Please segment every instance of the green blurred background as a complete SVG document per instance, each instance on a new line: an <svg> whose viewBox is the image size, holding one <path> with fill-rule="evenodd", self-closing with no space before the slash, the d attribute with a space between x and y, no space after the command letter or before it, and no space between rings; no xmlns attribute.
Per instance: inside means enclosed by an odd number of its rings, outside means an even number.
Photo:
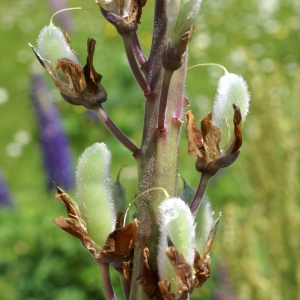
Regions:
<svg viewBox="0 0 300 300"><path fill-rule="evenodd" d="M219 0L215 1L204 1L197 22L197 31L190 44L189 65L210 62L222 64L231 72L242 75L247 81L252 95L250 113L244 126L244 142L241 154L236 163L216 176L209 185L208 192L214 211L223 214L211 255L212 259L212 276L202 288L194 293L192 299L238 300L275 300L300 299L300 213L299 202L300 92L300 0L272 0L264 1ZM25 299L64 300L104 299L97 267L85 250L76 239L68 235L51 222L54 218L65 214L64 208L46 188L46 179L38 136L38 126L29 94L31 72L33 68L42 71L27 43L35 44L39 31L48 24L52 13L48 1L22 0L1 0L0 11L0 168L15 202L13 207L0 206L0 299L11 300ZM83 61L86 56L86 38L91 37L97 40L95 63L96 70L104 76L102 82L108 93L108 100L104 106L113 120L136 144L140 143L144 100L129 70L120 40L112 26L104 21L93 1L69 0L69 6L84 6L96 11L71 11L73 30L69 31L72 45ZM112 174L115 179L121 166L128 165L122 172L121 181L126 186L128 202L133 199L136 185L136 174L134 160L129 152L117 143L102 124L90 118L82 108L75 108L62 101L53 84L44 72L57 100L57 104L62 116L64 129L69 137L74 165L85 148L96 142L105 141L113 154ZM198 120L211 109L218 79L224 72L216 67L202 67L189 70L187 75L186 94L190 102L190 107ZM183 132L179 173L193 186L197 185L199 176L194 169L195 159L187 156L187 147ZM141 44L147 56L151 41L151 23L153 11L153 1L149 1L144 10L139 31ZM116 274L112 274L117 294L121 295ZM70 194L74 197L76 192L71 189Z"/></svg>

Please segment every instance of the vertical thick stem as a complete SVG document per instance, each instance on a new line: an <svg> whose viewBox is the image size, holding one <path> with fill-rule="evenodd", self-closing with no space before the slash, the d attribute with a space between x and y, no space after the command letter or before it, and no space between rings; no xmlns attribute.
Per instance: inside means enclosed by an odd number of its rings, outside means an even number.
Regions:
<svg viewBox="0 0 300 300"><path fill-rule="evenodd" d="M99 263L101 278L103 286L103 290L105 295L106 300L116 300L116 297L114 293L109 272L109 264L105 264Z"/></svg>
<svg viewBox="0 0 300 300"><path fill-rule="evenodd" d="M165 112L164 132L158 130L157 125L159 110L159 101L163 84L162 75L162 66L160 69L160 78L157 78L155 89L154 97L148 100L146 106L144 130L144 137L141 151L137 157L139 177L138 188L138 194L153 187L164 187L172 198L177 195L178 168L178 163L180 132L182 120L184 97L184 87L186 67L186 62L184 62L181 68L174 72L171 79L167 96L167 104ZM156 270L157 264L156 262L159 233L157 222L157 217L158 207L165 198L160 191L153 190L140 197L137 203L137 216L140 222L138 238L135 249L132 278L131 292L130 299L143 299L143 291L138 287L137 280L143 277L143 249L148 246L151 264Z"/></svg>

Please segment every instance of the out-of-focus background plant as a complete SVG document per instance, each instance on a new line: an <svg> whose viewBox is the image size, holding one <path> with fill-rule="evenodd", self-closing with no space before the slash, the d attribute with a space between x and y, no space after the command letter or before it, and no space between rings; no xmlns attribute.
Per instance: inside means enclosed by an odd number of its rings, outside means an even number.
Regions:
<svg viewBox="0 0 300 300"><path fill-rule="evenodd" d="M85 10L63 13L53 21L67 30L80 57L85 57L87 36L97 40L94 62L96 69L101 72L109 98L105 107L121 129L138 145L141 138L140 131L135 128L143 122L143 99L134 80L130 75L120 40L113 27L104 20L93 2L74 0L64 1L2 0L0 12L0 38L1 42L0 75L0 262L0 298L8 300L29 299L57 300L74 299L79 300L99 298L100 291L98 270L77 240L67 235L51 222L56 216L65 214L64 209L49 190L49 180L54 179L66 190L72 183L72 167L85 148L96 142L106 141L113 155L112 173L116 177L121 166L126 165L121 174L121 182L127 186L127 200L133 200L136 184L134 160L125 148L115 141L94 115L64 102L45 74L39 78L41 69L27 44L34 41L41 28L47 24L56 6L85 6L95 11ZM208 189L214 212L223 211L212 253L212 276L199 292L193 294L193 299L285 300L300 299L300 192L299 182L300 152L300 2L296 0L243 1L237 0L204 1L196 23L197 29L189 47L189 66L200 63L213 62L224 65L231 72L242 75L247 81L252 95L250 113L244 128L244 142L240 157L235 164L213 179ZM211 66L188 70L186 94L191 103L195 116L198 120L211 109L218 79L223 74L221 69ZM198 177L194 170L194 159L187 156L187 144L183 138L179 172L191 186L197 185ZM45 94L51 101L54 123L48 122L48 116L42 116L31 96L38 88L49 89L49 94ZM153 4L150 0L144 9L142 23L139 30L142 46L148 53L151 39L150 23L153 12ZM46 154L57 140L69 163L63 167L56 156L50 164ZM64 178L48 178L47 169L61 166L65 171ZM42 144L47 134L49 145ZM75 191L71 188L68 193L75 196ZM116 287L116 292L121 294L121 288ZM40 99L40 109L44 100ZM59 122L58 111L62 117Z"/></svg>

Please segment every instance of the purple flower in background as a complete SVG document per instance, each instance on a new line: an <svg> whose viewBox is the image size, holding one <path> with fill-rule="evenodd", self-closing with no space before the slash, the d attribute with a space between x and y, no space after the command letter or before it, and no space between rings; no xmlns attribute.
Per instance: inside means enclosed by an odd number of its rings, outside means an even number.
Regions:
<svg viewBox="0 0 300 300"><path fill-rule="evenodd" d="M73 24L70 11L65 11L54 17L58 19L60 24L64 31L68 32L69 33L71 32L73 28ZM66 0L49 0L48 2L51 12L55 13L56 12L58 11L69 7L68 1Z"/></svg>
<svg viewBox="0 0 300 300"><path fill-rule="evenodd" d="M65 189L69 189L72 188L74 179L72 161L67 137L62 127L60 116L52 95L41 76L35 74L32 76L31 95L39 125L39 136L44 158L44 164L47 175L47 185L49 189L54 189L53 181L54 181Z"/></svg>
<svg viewBox="0 0 300 300"><path fill-rule="evenodd" d="M13 206L12 198L10 194L5 181L4 180L3 175L2 177L2 173L0 170L0 205L8 206L9 207Z"/></svg>
<svg viewBox="0 0 300 300"><path fill-rule="evenodd" d="M220 265L217 275L217 280L218 286L216 290L213 295L213 300L237 300L237 298L234 294L234 292L232 284L229 279L229 275L228 268L227 269L225 265L221 266Z"/></svg>

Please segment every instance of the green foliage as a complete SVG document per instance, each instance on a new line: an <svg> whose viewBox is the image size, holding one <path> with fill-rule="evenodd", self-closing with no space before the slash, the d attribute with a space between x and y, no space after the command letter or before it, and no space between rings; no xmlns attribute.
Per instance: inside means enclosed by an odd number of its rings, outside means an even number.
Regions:
<svg viewBox="0 0 300 300"><path fill-rule="evenodd" d="M299 206L299 153L300 73L299 69L300 17L300 6L297 0L268 2L226 0L222 1L204 1L196 24L197 30L190 44L189 66L197 63L214 62L225 65L229 72L241 74L247 81L252 95L250 112L244 127L244 142L241 154L237 162L213 179L208 190L213 210L223 212L212 252L212 276L199 292L195 292L192 299L210 299L215 291L222 288L222 282L217 276L220 266L225 266L235 297L243 300L296 299L300 297L299 282L300 263L299 252L300 211ZM98 269L76 239L67 235L51 222L54 218L65 213L63 206L46 190L37 134L37 127L28 93L30 71L36 59L26 42L34 43L40 29L49 23L50 15L46 1L23 1L16 3L6 0L1 1L0 40L5 42L1 49L0 89L2 100L5 90L9 95L8 101L0 105L0 165L15 199L15 207L11 209L0 208L0 283L1 297L8 300L29 299L101 299ZM102 82L108 93L108 101L103 105L120 128L138 145L141 138L140 128L143 121L143 98L130 74L121 46L121 42L110 24L105 23L93 2L88 4L78 0L71 0L70 6L87 5L98 12L74 11L74 32L70 34L72 45L83 63L86 56L86 38L91 37L96 39L95 67L103 76ZM106 141L112 153L112 175L116 176L121 166L128 165L122 172L121 183L127 187L128 201L132 201L136 187L134 163L130 153L116 142L99 122L95 122L83 109L72 107L61 100L55 91L66 131L70 138L75 162L85 148L96 142ZM186 92L195 116L199 119L212 108L217 82L223 71L215 67L202 67L188 71ZM187 156L187 144L183 138L179 171L191 186L196 186L200 176L194 169L194 158ZM139 33L147 55L152 35L146 23L151 20L151 0L145 8ZM21 139L22 133L31 138L26 142Z"/></svg>

